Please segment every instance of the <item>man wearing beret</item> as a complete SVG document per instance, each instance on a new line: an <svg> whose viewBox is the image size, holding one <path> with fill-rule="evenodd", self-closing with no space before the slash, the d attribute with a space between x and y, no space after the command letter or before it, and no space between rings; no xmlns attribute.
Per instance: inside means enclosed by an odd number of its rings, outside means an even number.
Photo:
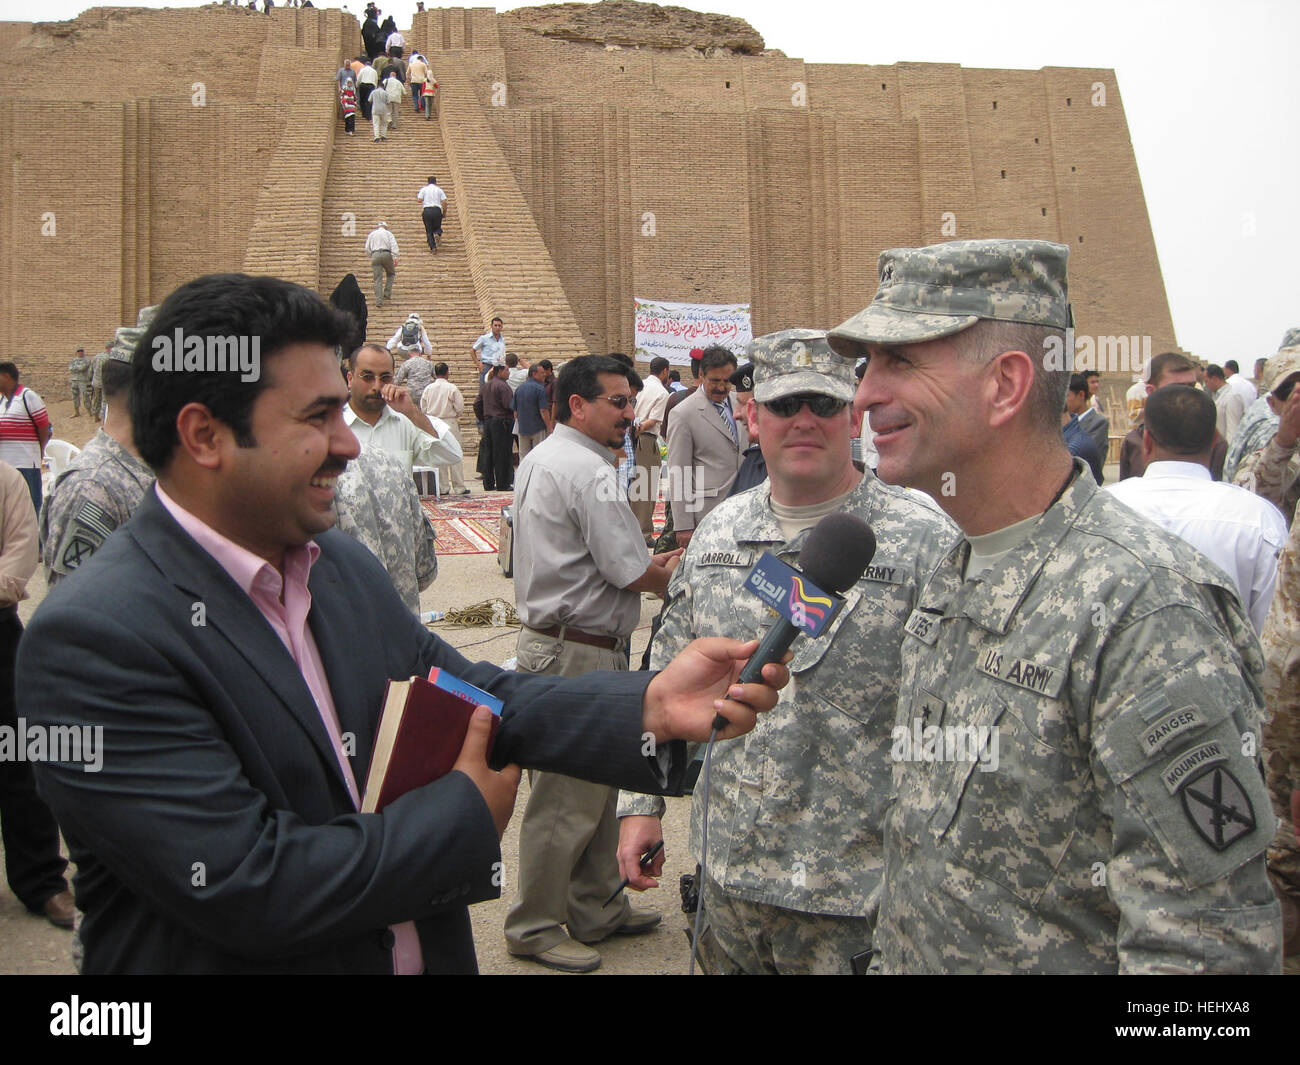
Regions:
<svg viewBox="0 0 1300 1065"><path fill-rule="evenodd" d="M869 955L882 867L881 828L891 789L891 727L895 717L901 628L915 603L918 584L957 537L951 523L909 494L853 467L849 447L861 417L849 407L854 393L853 365L832 354L821 331L790 329L753 340L751 358L747 418L767 458L768 481L720 504L699 525L668 591L668 606L652 649L651 665L669 661L694 637L722 634L757 635L767 628L770 612L744 585L756 561L766 551L795 564L813 526L831 512L854 514L873 527L878 547L864 575L845 594L847 603L826 634L796 643L791 691L748 742L719 744L713 753L708 855L701 857L702 787L695 790L691 848L703 864L703 902L711 933L701 939L709 970L722 973L849 973ZM665 803L653 796L624 792L620 797L620 867L635 889L651 887L664 862L660 852L647 875L638 868L638 859L663 838L659 820Z"/></svg>
<svg viewBox="0 0 1300 1065"><path fill-rule="evenodd" d="M894 750L896 798L886 817L884 893L874 939L886 972L1277 972L1280 968L1280 911L1265 875L1264 853L1276 823L1263 782L1259 757L1262 656L1229 578L1185 544L1163 533L1103 493L1061 440L1060 413L1069 372L1056 368L1068 325L1066 246L1039 241L995 239L886 251L879 260L879 289L871 305L829 333L829 343L842 357L870 359L855 401L875 429L881 479L929 491L966 535L927 578L904 628ZM995 770L968 757L971 747L996 749Z"/></svg>

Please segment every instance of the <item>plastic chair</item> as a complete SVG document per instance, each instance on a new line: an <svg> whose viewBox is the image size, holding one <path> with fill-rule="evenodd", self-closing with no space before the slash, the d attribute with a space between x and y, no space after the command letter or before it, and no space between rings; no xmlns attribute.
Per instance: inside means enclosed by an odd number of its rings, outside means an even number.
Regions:
<svg viewBox="0 0 1300 1065"><path fill-rule="evenodd" d="M416 465L412 470L420 496L436 496L440 493L438 472L436 468ZM432 474L433 486L433 492L429 493L429 478Z"/></svg>
<svg viewBox="0 0 1300 1065"><path fill-rule="evenodd" d="M47 442L44 453L51 477L56 477L67 468L70 463L80 454L80 449L69 442L57 439L52 439Z"/></svg>

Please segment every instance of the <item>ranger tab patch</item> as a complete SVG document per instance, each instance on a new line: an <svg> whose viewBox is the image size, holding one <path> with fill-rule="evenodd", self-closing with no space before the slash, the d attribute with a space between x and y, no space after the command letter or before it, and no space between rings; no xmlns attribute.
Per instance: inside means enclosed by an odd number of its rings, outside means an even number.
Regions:
<svg viewBox="0 0 1300 1065"><path fill-rule="evenodd" d="M1183 788L1182 801L1186 814L1199 835L1217 851L1222 851L1238 839L1254 831L1256 822L1252 804L1245 790L1231 772L1222 765L1207 770Z"/></svg>
<svg viewBox="0 0 1300 1065"><path fill-rule="evenodd" d="M1145 754L1150 757L1158 753L1168 745L1202 726L1205 722L1204 718L1194 706L1184 706L1165 715L1148 725L1142 734L1142 747Z"/></svg>

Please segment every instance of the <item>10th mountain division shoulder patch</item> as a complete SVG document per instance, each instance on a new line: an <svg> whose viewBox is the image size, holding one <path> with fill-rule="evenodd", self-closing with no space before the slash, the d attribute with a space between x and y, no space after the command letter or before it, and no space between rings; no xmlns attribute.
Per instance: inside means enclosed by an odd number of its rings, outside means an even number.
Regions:
<svg viewBox="0 0 1300 1065"><path fill-rule="evenodd" d="M1237 779L1228 769L1220 765L1207 770L1183 787L1181 799L1188 818L1200 836L1217 851L1222 851L1242 837L1254 831L1256 822L1253 806L1245 790Z"/></svg>
<svg viewBox="0 0 1300 1065"><path fill-rule="evenodd" d="M61 572L70 573L88 560L118 526L111 515L96 503L86 500L76 509L68 523L55 554L56 563Z"/></svg>

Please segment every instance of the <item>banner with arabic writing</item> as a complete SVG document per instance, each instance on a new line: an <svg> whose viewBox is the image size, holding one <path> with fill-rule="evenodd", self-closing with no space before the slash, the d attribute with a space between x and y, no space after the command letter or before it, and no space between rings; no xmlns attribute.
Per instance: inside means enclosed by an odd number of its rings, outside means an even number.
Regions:
<svg viewBox="0 0 1300 1065"><path fill-rule="evenodd" d="M645 362L662 355L675 365L688 365L690 349L719 344L734 352L740 361L744 360L745 351L752 338L750 305L711 305L635 299L635 359Z"/></svg>

